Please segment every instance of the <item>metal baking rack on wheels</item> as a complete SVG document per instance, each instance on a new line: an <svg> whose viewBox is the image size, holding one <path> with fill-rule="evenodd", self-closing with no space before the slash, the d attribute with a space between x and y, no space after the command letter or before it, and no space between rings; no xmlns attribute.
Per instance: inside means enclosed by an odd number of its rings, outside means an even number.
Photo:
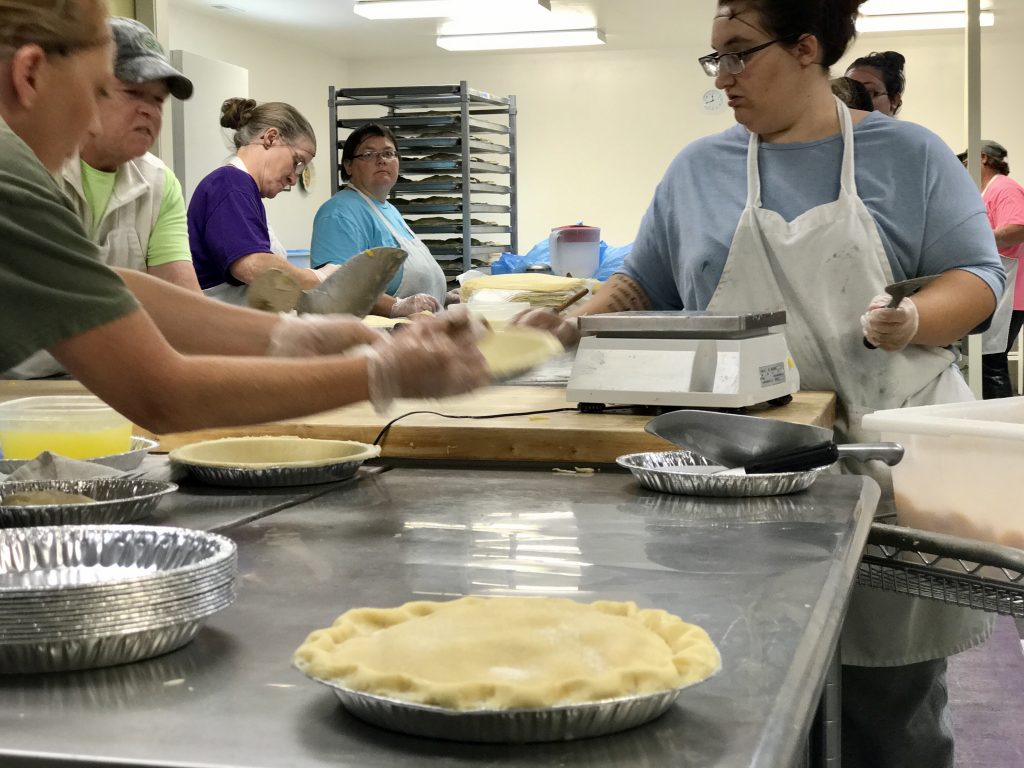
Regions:
<svg viewBox="0 0 1024 768"><path fill-rule="evenodd" d="M470 88L464 80L456 85L347 88L329 87L330 130L337 136L337 147L331 158L332 194L340 188L340 160L346 136L354 129L372 120L389 127L397 136L401 158L400 179L391 192L391 200L438 260L449 280L476 265L486 265L504 251L517 252L516 96L497 96Z"/></svg>
<svg viewBox="0 0 1024 768"><path fill-rule="evenodd" d="M955 605L1024 618L1024 551L1010 547L893 525L877 521L872 527L858 573L858 584L918 597L938 600Z"/></svg>

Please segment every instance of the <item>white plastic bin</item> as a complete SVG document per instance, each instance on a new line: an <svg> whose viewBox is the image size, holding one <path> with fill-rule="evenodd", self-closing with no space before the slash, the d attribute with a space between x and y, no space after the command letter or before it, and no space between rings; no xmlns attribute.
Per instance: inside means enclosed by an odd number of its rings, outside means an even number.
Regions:
<svg viewBox="0 0 1024 768"><path fill-rule="evenodd" d="M883 440L899 442L905 449L905 457L892 471L898 519L901 525L987 541L1024 549L1024 396L1004 399L926 406L878 411L864 418L863 427L880 432Z"/></svg>

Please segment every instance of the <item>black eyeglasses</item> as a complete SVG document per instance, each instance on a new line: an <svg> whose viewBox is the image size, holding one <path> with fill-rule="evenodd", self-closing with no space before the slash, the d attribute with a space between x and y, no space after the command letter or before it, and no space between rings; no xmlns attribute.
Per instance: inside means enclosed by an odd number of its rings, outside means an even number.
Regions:
<svg viewBox="0 0 1024 768"><path fill-rule="evenodd" d="M397 151L391 149L379 151L365 151L361 153L353 155L353 159L360 160L365 162L382 160L386 162L392 161L398 158L399 156Z"/></svg>
<svg viewBox="0 0 1024 768"><path fill-rule="evenodd" d="M715 53L699 57L698 62L709 77L717 77L722 68L727 73L733 75L739 75L745 69L745 59L751 55L779 42L779 39L775 39L742 51L727 53Z"/></svg>

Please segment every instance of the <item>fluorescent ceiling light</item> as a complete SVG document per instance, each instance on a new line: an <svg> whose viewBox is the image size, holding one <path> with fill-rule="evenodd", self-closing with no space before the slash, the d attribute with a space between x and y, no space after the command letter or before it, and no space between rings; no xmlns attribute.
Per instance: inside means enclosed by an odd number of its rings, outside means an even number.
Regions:
<svg viewBox="0 0 1024 768"><path fill-rule="evenodd" d="M437 46L450 51L493 50L602 45L605 41L604 34L600 29L551 30L453 35L437 35Z"/></svg>
<svg viewBox="0 0 1024 768"><path fill-rule="evenodd" d="M586 9L567 9L561 8L556 11L541 10L539 6L532 6L532 12L526 9L498 11L485 16L456 18L441 23L437 31L438 36L475 35L489 33L531 32L565 30L582 30L598 27L594 14Z"/></svg>
<svg viewBox="0 0 1024 768"><path fill-rule="evenodd" d="M868 0L860 7L860 13L865 16L925 13L966 12L966 0ZM991 0L981 0L981 10L992 10Z"/></svg>
<svg viewBox="0 0 1024 768"><path fill-rule="evenodd" d="M550 11L550 0L356 0L353 11L357 14L370 19L440 18L447 17L477 16L507 9L521 10L542 8Z"/></svg>
<svg viewBox="0 0 1024 768"><path fill-rule="evenodd" d="M857 28L860 33L956 29L963 29L966 25L966 12L938 12L936 13L917 13L862 16L857 22ZM980 26L989 27L994 26L994 13L983 11L980 15Z"/></svg>

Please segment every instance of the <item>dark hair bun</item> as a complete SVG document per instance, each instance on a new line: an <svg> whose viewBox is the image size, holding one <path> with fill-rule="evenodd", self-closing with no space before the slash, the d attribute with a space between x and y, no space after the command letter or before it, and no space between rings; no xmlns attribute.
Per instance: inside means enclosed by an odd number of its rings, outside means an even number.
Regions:
<svg viewBox="0 0 1024 768"><path fill-rule="evenodd" d="M226 128L237 130L244 126L252 119L253 113L257 106L257 102L251 99L235 97L224 100L221 109L220 125Z"/></svg>
<svg viewBox="0 0 1024 768"><path fill-rule="evenodd" d="M891 68L899 71L903 71L906 59L901 53L893 51L884 51L879 54Z"/></svg>

